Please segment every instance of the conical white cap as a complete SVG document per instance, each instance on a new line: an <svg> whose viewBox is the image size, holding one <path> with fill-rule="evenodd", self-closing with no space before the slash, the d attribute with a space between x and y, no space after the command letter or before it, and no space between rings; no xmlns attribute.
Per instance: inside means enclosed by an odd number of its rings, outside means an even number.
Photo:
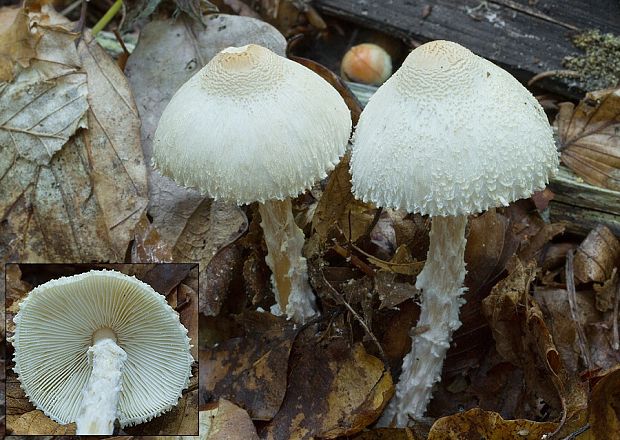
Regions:
<svg viewBox="0 0 620 440"><path fill-rule="evenodd" d="M124 367L118 415L121 426L138 424L149 420L176 405L183 389L187 387L193 362L186 328L180 323L178 314L168 305L163 296L141 281L116 271L94 271L50 281L33 289L25 300L21 302L19 312L14 319L16 328L12 342L15 348L15 371L28 398L49 417L62 424L74 422L80 406L83 388L89 377L91 369L87 354L95 330L110 329L116 334L116 343L128 354Z"/></svg>
<svg viewBox="0 0 620 440"><path fill-rule="evenodd" d="M549 124L542 108L533 96L513 77L504 70L455 43L446 41L432 41L413 50L400 68L373 96L364 110L355 131L351 167L353 190L357 198L381 206L436 216L461 215L481 212L491 207L504 206L512 201L529 196L544 187L558 166L558 156Z"/></svg>
<svg viewBox="0 0 620 440"><path fill-rule="evenodd" d="M350 135L351 123L350 111L336 90L318 75L301 65L280 56L261 46L249 45L238 48L228 48L216 55L209 63L178 90L162 114L154 139L154 166L181 185L196 188L214 198L227 200L242 204L295 196L309 188L335 166L344 151Z"/></svg>

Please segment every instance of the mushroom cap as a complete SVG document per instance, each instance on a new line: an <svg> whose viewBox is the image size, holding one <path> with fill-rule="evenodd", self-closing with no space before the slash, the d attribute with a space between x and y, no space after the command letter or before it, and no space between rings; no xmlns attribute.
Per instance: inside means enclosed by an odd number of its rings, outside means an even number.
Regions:
<svg viewBox="0 0 620 440"><path fill-rule="evenodd" d="M464 215L481 212L491 207L503 206L543 188L558 168L558 157L551 128L540 104L517 80L504 70L455 43L446 41L433 41L417 48L410 53L399 70L373 95L360 117L354 136L351 166L353 192L358 199L381 206L436 216Z"/></svg>
<svg viewBox="0 0 620 440"><path fill-rule="evenodd" d="M169 306L164 297L147 284L135 278L115 271L96 270L50 281L34 288L20 304L18 313L14 319L16 327L12 342L15 348L15 371L27 396L34 405L58 423L65 424L75 421L80 407L83 389L89 378L92 366L88 362L88 349L93 343L93 334L100 329L111 329L116 335L116 342L128 355L124 366L118 410L118 416L121 426L133 425L148 421L176 405L183 389L187 387L193 362L187 330L180 322L178 313Z"/></svg>
<svg viewBox="0 0 620 440"><path fill-rule="evenodd" d="M177 91L162 114L155 134L153 165L160 171L185 187L194 187L212 197L242 204L294 197L312 186L315 181L325 177L344 153L351 131L350 111L337 91L317 74L297 63L280 56L259 45L249 45L238 48L230 47L219 53Z"/></svg>

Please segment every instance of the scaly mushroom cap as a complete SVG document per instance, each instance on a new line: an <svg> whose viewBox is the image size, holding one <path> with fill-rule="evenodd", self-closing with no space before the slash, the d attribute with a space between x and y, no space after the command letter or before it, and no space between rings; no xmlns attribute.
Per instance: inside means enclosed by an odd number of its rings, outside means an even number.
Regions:
<svg viewBox="0 0 620 440"><path fill-rule="evenodd" d="M15 371L28 398L49 417L62 424L75 421L81 402L83 389L91 373L87 352L92 343L93 334L99 329L110 329L116 336L116 342L127 354L118 409L118 416L121 426L133 425L148 421L176 405L183 389L187 387L193 362L187 330L180 322L178 314L168 305L163 296L141 281L118 272L102 270L52 280L33 289L25 300L20 303L19 313L14 318L16 329L12 342L15 348Z"/></svg>
<svg viewBox="0 0 620 440"><path fill-rule="evenodd" d="M558 166L558 157L549 123L539 103L516 79L502 69L455 43L446 41L432 41L413 50L400 68L372 97L362 114L355 132L351 166L353 191L358 199L381 206L436 216L461 215L482 212L490 207L505 206L512 201L527 197L544 187Z"/></svg>
<svg viewBox="0 0 620 440"><path fill-rule="evenodd" d="M351 130L351 119L349 110L337 91L318 75L301 65L280 56L261 46L249 45L238 48L229 48L222 51L178 90L162 114L154 139L154 166L181 185L196 188L214 198L227 200L242 204L297 196L332 169L344 152Z"/></svg>

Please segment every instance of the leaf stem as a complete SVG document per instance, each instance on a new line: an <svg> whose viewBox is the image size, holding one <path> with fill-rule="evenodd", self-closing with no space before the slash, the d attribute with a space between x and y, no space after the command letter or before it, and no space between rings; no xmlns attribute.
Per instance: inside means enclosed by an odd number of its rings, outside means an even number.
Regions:
<svg viewBox="0 0 620 440"><path fill-rule="evenodd" d="M95 36L102 30L106 27L109 22L111 21L121 8L123 4L123 0L116 0L112 6L104 15L95 25L92 29L92 35Z"/></svg>

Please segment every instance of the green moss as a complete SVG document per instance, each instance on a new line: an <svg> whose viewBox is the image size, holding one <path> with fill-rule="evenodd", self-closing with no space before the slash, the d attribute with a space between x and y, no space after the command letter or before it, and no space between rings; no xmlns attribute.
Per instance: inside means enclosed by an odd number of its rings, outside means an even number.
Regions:
<svg viewBox="0 0 620 440"><path fill-rule="evenodd" d="M587 90L591 91L616 86L620 83L620 37L614 35L610 33L604 35L597 30L588 30L584 32L576 35L572 39L573 44L584 52L582 55L565 57L562 64L568 69L576 71L579 75L579 79L583 81Z"/></svg>

